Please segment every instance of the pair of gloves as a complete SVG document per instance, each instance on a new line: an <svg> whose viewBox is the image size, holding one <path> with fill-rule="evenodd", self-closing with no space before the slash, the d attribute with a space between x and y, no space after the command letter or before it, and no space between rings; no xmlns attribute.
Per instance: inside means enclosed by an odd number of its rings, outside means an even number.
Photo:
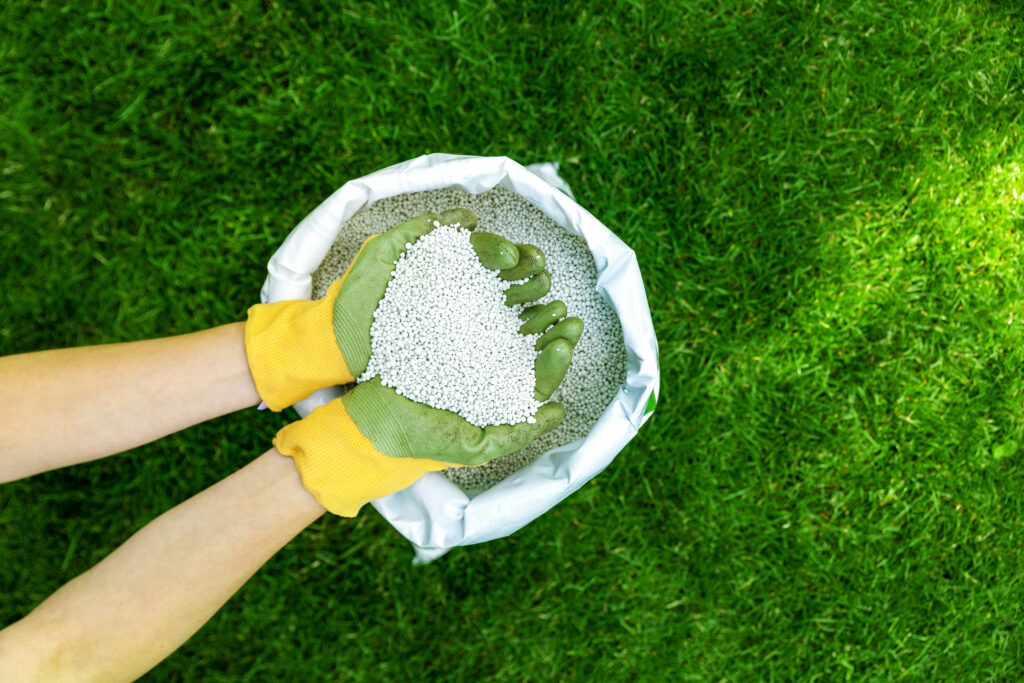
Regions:
<svg viewBox="0 0 1024 683"><path fill-rule="evenodd" d="M427 472L455 466L474 466L514 452L562 423L565 409L552 401L538 408L535 422L477 428L455 413L435 409L402 397L375 377L279 431L273 442L280 453L293 458L304 485L325 508L341 516L355 516L364 503L405 488ZM390 280L395 262L407 247L440 224L475 229L477 217L464 208L437 214L424 214L366 241L342 278L333 283L322 300L277 302L252 306L245 329L245 345L250 371L259 395L270 409L279 411L325 387L352 383L365 372L371 353L370 329L375 311ZM545 401L562 381L571 359L572 349L582 332L582 320L566 317L565 304L557 300L544 306L531 306L523 312L522 334L539 334L535 367L535 399ZM551 287L542 252L532 245L516 245L497 235L475 231L470 240L482 264L507 280L527 280L506 290L506 305L529 304L544 296Z"/></svg>

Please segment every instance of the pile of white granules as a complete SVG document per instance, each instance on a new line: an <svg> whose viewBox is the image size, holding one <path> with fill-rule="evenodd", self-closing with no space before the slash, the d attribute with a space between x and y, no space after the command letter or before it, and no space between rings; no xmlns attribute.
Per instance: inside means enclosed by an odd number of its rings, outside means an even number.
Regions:
<svg viewBox="0 0 1024 683"><path fill-rule="evenodd" d="M437 408L454 412L478 427L536 421L533 416L543 403L534 399L534 344L540 335L521 335L518 331L522 324L513 308L505 305L505 292L514 282L500 280L497 271L484 268L470 243L471 231L434 222L435 229L409 245L396 263L391 280L375 312L371 332L371 355L366 372L357 381L365 381L379 375L383 383L409 399Z"/></svg>
<svg viewBox="0 0 1024 683"><path fill-rule="evenodd" d="M626 376L626 353L619 320L610 306L596 291L597 271L591 254L583 240L567 232L522 197L501 187L476 195L454 188L407 194L380 200L358 212L343 226L338 238L313 277L313 297L321 298L331 283L343 274L366 238L385 231L415 216L462 207L472 210L479 219L477 230L499 234L513 242L534 244L544 252L552 283L550 292L536 303L544 304L557 299L565 302L570 316L576 316L584 320L584 331L574 350L573 359L566 377L550 399L564 404L566 417L561 425L518 452L478 467L454 468L444 472L451 481L466 491L486 490L549 450L585 437L614 396ZM515 306L511 310L517 315L525 306Z"/></svg>

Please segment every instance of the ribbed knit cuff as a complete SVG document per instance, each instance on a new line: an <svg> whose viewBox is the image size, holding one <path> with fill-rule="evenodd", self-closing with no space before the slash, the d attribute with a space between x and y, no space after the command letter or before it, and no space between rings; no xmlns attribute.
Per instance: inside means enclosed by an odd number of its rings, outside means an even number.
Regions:
<svg viewBox="0 0 1024 683"><path fill-rule="evenodd" d="M340 516L354 517L365 503L406 488L427 472L447 468L450 464L415 458L391 458L380 453L353 423L341 401L338 399L316 409L303 420L287 425L279 431L274 440L274 445L280 453L293 458L304 486L324 508Z"/></svg>
<svg viewBox="0 0 1024 683"><path fill-rule="evenodd" d="M333 304L340 282L335 282L324 298L316 301L299 300L255 305L249 309L245 332L245 345L250 372L260 397L271 410L279 411L325 387L351 383L354 379L337 345L333 324Z"/></svg>

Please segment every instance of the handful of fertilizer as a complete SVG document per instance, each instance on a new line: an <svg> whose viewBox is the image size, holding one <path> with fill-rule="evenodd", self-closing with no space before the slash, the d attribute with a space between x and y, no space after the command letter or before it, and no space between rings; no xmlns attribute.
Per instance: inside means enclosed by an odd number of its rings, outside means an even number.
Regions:
<svg viewBox="0 0 1024 683"><path fill-rule="evenodd" d="M392 277L376 310L371 328L371 357L360 382L379 376L382 383L408 399L457 414L477 427L535 422L534 413L556 389L568 370L574 345L582 333L582 320L566 317L566 305L560 301L524 309L522 302L533 302L547 294L551 281L544 268L544 256L536 247L512 244L487 233L475 233L455 223L447 226L435 221L433 230L407 246L394 265ZM490 251L489 262L498 264L503 270L485 268L477 255L482 251ZM517 279L518 273L534 275Z"/></svg>

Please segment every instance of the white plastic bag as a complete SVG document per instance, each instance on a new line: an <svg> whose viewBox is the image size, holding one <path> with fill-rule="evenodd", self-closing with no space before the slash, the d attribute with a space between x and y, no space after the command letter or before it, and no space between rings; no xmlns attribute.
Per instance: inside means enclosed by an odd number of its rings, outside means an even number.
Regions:
<svg viewBox="0 0 1024 683"><path fill-rule="evenodd" d="M657 343L635 253L572 198L571 190L557 174L557 163L523 166L505 157L481 157L432 154L395 165L346 183L300 222L271 258L261 296L263 302L311 298L313 272L318 268L346 221L362 207L384 197L455 186L475 195L500 185L526 198L562 227L584 239L592 251L598 271L598 290L620 317L627 354L627 376L616 395L586 438L551 450L495 486L471 498L440 473L428 473L409 488L373 502L373 506L416 547L416 562L429 562L453 547L497 539L515 532L570 495L607 466L635 434L654 409L659 389ZM302 417L339 395L337 388L321 390L294 406Z"/></svg>

